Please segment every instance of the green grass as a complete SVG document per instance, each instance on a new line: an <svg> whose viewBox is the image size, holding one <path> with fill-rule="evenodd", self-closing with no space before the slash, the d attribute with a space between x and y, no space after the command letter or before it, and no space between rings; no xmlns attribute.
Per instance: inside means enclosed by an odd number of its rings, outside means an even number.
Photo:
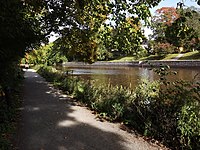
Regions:
<svg viewBox="0 0 200 150"><path fill-rule="evenodd" d="M136 59L136 57L135 56L121 57L121 58L110 61L111 62L124 62L128 61L141 60L166 60L171 59L179 55L177 54L169 54L165 56L152 55L145 57L139 58L141 59Z"/></svg>
<svg viewBox="0 0 200 150"><path fill-rule="evenodd" d="M165 56L152 55L145 57L139 58L141 59L136 59L136 57L134 56L123 57L110 61L111 62L120 62L133 61L138 60L142 61L149 60L169 60L174 58L178 56L180 54L178 53L174 54L169 54ZM180 58L177 60L200 60L200 52L198 51L193 51L195 52L190 52L186 53Z"/></svg>
<svg viewBox="0 0 200 150"><path fill-rule="evenodd" d="M114 60L108 61L111 62L121 62L132 61L136 60L135 56L128 56L126 57L122 57Z"/></svg>
<svg viewBox="0 0 200 150"><path fill-rule="evenodd" d="M200 52L199 51L195 51L193 52L189 52L184 54L179 60L200 60Z"/></svg>
<svg viewBox="0 0 200 150"><path fill-rule="evenodd" d="M180 54L169 54L165 56L162 60L169 60L174 58L178 56Z"/></svg>

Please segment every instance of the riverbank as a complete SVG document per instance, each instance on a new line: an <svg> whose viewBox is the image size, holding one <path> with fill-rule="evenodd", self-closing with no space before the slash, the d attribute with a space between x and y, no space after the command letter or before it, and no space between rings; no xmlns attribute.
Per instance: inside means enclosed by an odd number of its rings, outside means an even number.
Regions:
<svg viewBox="0 0 200 150"><path fill-rule="evenodd" d="M197 102L199 99L199 83L182 81L170 82L166 84L165 80L156 81L152 82L145 80L139 84L135 90L132 90L119 86L101 85L95 86L93 82L88 81L88 82L83 81L73 76L68 76L60 71L56 71L52 66L41 66L38 71L48 81L54 84L58 88L71 95L78 101L84 104L92 110L98 112L99 116L115 122L122 122L139 133L147 137L154 138L157 140L174 149L199 149L198 141L199 129L199 121L198 117L199 111L199 103ZM163 75L166 70L162 69L160 73ZM159 88L161 84L166 87ZM189 133L187 129L191 129Z"/></svg>
<svg viewBox="0 0 200 150"><path fill-rule="evenodd" d="M92 64L85 63L81 62L67 62L63 63L63 66L95 66L125 66L142 67L148 67L152 66L159 67L161 65L169 65L171 67L200 67L200 61L198 60L151 60L147 61L135 61L119 62L96 62Z"/></svg>

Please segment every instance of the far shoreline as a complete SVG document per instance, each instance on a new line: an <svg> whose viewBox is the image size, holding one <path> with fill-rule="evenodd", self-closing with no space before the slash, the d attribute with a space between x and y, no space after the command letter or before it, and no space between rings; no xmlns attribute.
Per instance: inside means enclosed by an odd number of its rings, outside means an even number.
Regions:
<svg viewBox="0 0 200 150"><path fill-rule="evenodd" d="M90 67L95 66L106 66L110 67L115 66L121 66L138 67L151 67L151 66L155 67L159 67L163 65L167 65L171 67L200 67L200 60L147 60L149 61L143 60L145 61L131 61L117 62L99 61L96 62L92 64L90 64L82 62L64 62L62 65L67 67L68 66L76 67L81 66L86 66Z"/></svg>

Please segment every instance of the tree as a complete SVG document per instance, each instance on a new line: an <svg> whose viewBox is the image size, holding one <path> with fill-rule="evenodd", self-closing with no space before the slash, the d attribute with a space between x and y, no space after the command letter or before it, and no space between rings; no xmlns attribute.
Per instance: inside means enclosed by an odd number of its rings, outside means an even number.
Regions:
<svg viewBox="0 0 200 150"><path fill-rule="evenodd" d="M173 45L177 47L184 47L188 49L192 49L187 45L193 45L193 49L194 47L194 41L198 41L198 29L197 29L199 20L197 16L195 20L196 21L192 21L194 16L198 14L197 11L195 11L189 8L185 9L181 7L179 8L168 8L164 7L164 8L159 9L156 11L160 13L154 17L153 29L154 27L154 37L155 41L162 43L168 43Z"/></svg>
<svg viewBox="0 0 200 150"><path fill-rule="evenodd" d="M200 9L193 7L188 8L184 9L184 11L186 18L186 22L187 26L192 28L193 29L193 33L194 35L191 39L189 42L188 40L186 44L185 44L187 49L199 49L200 47L200 29L199 31L200 25Z"/></svg>
<svg viewBox="0 0 200 150"><path fill-rule="evenodd" d="M13 81L17 80L17 73L15 76L16 67L18 66L16 66L19 62L20 58L24 56L26 50L35 46L39 44L44 38L39 20L39 13L34 12L34 9L30 6L27 5L24 1L18 0L10 0L8 1L1 1L0 4L0 69L1 67L0 74L1 78L0 79L0 85L4 88L2 89L7 89L8 87L12 87L15 82Z"/></svg>
<svg viewBox="0 0 200 150"><path fill-rule="evenodd" d="M167 33L166 36L167 41L175 46L180 47L188 48L190 49L190 47L188 47L188 44L194 39L198 39L199 36L198 33L199 32L197 28L198 27L196 23L195 25L195 22L199 22L199 19L197 18L193 18L196 14L197 16L197 12L189 8L185 9L181 8L178 9L180 16L176 21L175 19L175 21L172 25L167 27L166 32ZM196 21L192 21L193 19L197 19Z"/></svg>
<svg viewBox="0 0 200 150"><path fill-rule="evenodd" d="M171 7L163 7L161 8L157 10L156 9L156 14L157 15L153 16L152 23L153 36L156 41L161 42L166 42L166 33L167 27L172 25L172 22L173 24L175 20L179 18L179 15L176 9L177 8Z"/></svg>
<svg viewBox="0 0 200 150"><path fill-rule="evenodd" d="M100 45L99 44L100 39L98 38L101 30L102 26L109 26L113 28L113 32L118 33L118 41L120 40L119 35L124 36L128 34L126 39L130 42L134 41L135 42L131 45L135 44L134 48L138 47L140 46L135 46L140 43L138 39L142 40L143 36L141 31L131 31L131 35L127 31L123 35L118 31L122 26L126 27L122 24L128 24L127 21L128 16L137 18L137 20L144 20L147 24L150 13L149 8L154 6L158 4L159 0L157 1L148 0L146 1L131 1L128 3L124 0L116 0L112 1L102 0L98 0L90 1L86 0L82 1L70 1L70 4L64 3L64 0L60 0L55 2L47 3L47 8L51 8L51 13L46 13L46 18L47 22L51 22L50 20L56 16L55 20L53 24L57 26L57 28L54 27L55 31L61 35L60 40L56 41L61 45L59 47L63 50L67 51L66 54L71 55L71 59L75 59L81 61L86 61L91 63L97 60L97 56ZM129 50L131 44L127 44L128 42L124 45L121 43L120 51L122 50L126 53L124 50ZM104 21L109 20L114 23L108 25ZM53 15L57 13L59 15ZM122 36L120 41L122 41Z"/></svg>
<svg viewBox="0 0 200 150"><path fill-rule="evenodd" d="M40 64L49 65L53 65L59 63L63 63L61 62L66 61L65 53L64 55L62 52L63 51L60 51L54 43L50 43L50 44L42 46L39 49L35 50L30 51L32 52L26 53L26 57L28 61L28 63L30 63L36 65Z"/></svg>
<svg viewBox="0 0 200 150"><path fill-rule="evenodd" d="M138 18L136 17L129 17L124 21L122 22L117 26L113 28L113 36L112 34L113 40L112 38L113 42L114 40L113 45L115 45L115 50L117 50L122 56L125 55L137 55L138 53L141 49L141 45L143 41L145 38L143 33L141 29L141 24Z"/></svg>
<svg viewBox="0 0 200 150"><path fill-rule="evenodd" d="M179 18L179 15L176 9L177 8L171 7L163 7L161 8L156 10L156 14L157 14L155 17L156 20L155 21L162 23L165 25L169 25L168 26L172 25L173 22L178 18Z"/></svg>

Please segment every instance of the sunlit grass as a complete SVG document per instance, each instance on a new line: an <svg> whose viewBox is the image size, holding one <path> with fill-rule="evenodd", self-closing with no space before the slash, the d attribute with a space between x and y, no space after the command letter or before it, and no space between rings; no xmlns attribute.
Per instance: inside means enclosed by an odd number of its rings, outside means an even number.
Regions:
<svg viewBox="0 0 200 150"><path fill-rule="evenodd" d="M186 53L180 58L178 59L181 60L200 60L200 52L198 51L193 51L195 52L190 52Z"/></svg>
<svg viewBox="0 0 200 150"><path fill-rule="evenodd" d="M135 61L139 60L137 61L152 60L169 60L173 59L179 55L179 53L175 53L177 54L168 54L164 56L152 55L145 57L139 58L138 60L135 56L121 57L121 58L110 61L111 62L126 62ZM198 51L193 51L195 52L190 52L186 53L180 58L177 60L200 60L200 52Z"/></svg>
<svg viewBox="0 0 200 150"><path fill-rule="evenodd" d="M145 57L139 59L141 60L168 60L173 59L179 55L180 54L168 54L164 56L152 55Z"/></svg>
<svg viewBox="0 0 200 150"><path fill-rule="evenodd" d="M165 56L162 60L168 60L173 59L179 55L180 54L169 54Z"/></svg>
<svg viewBox="0 0 200 150"><path fill-rule="evenodd" d="M132 61L136 60L135 56L126 56L128 57L124 57L117 59L109 61L110 62L121 62Z"/></svg>

